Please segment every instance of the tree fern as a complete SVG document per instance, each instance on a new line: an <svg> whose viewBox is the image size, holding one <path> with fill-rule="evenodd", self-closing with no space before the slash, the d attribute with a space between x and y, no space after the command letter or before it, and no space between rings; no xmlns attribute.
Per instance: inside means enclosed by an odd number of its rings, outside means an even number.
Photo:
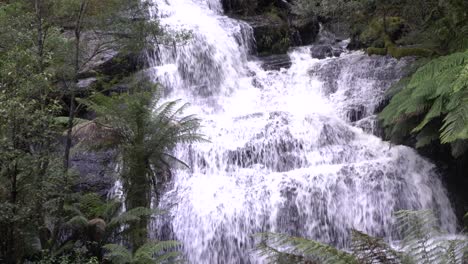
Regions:
<svg viewBox="0 0 468 264"><path fill-rule="evenodd" d="M149 242L137 249L134 255L134 258L137 263L155 263L157 259L160 263L168 259L177 257L179 255L178 252L174 252L166 253L166 251L170 250L179 246L179 243L175 241L159 241L155 242ZM156 258L153 257L156 255L161 255Z"/></svg>
<svg viewBox="0 0 468 264"><path fill-rule="evenodd" d="M391 264L408 263L412 263L406 258L405 254L394 249L389 245L382 239L373 237L356 230L352 230L352 251L354 255L358 258L359 263L365 264L380 263Z"/></svg>
<svg viewBox="0 0 468 264"><path fill-rule="evenodd" d="M160 102L161 97L157 90L157 86L145 80L138 80L133 82L128 92L109 96L99 93L86 100L81 101L97 114L97 118L76 128L85 131L84 135L77 134L83 145L93 148L98 147L111 148L116 150L120 157L121 163L121 175L125 196L126 208L130 211L136 208L150 208L153 196L158 202L160 187L170 179L172 169L178 165L187 166L184 162L174 156L173 151L179 143L190 143L204 140L203 136L199 134L200 120L192 115L184 116L183 112L187 108L187 104L180 104L180 100L164 102ZM129 221L131 242L134 248L143 245L147 238L147 227L150 214L139 215L139 221Z"/></svg>
<svg viewBox="0 0 468 264"><path fill-rule="evenodd" d="M272 263L308 263L308 261L318 261L318 263L329 264L348 264L359 263L356 257L349 253L319 242L298 237L289 236L289 235L269 233L258 234L262 241L259 245L259 251L260 255L265 256ZM294 260L298 262L288 262Z"/></svg>
<svg viewBox="0 0 468 264"><path fill-rule="evenodd" d="M458 141L457 146L457 151L453 151L454 154L460 155L460 141L468 140L468 51L456 53L435 59L420 68L408 79L404 80L398 84L405 87L395 94L389 104L382 112L380 117L392 137L398 130L392 129L395 127L402 127L402 123L405 123L404 127L411 126L411 133L415 134L418 138L418 147L426 145L434 139L435 134L442 144L452 143ZM426 127L438 122L438 120L442 120L438 128L434 135L428 135L428 130L425 130L425 136L418 136ZM418 123L414 124L408 122L417 117Z"/></svg>
<svg viewBox="0 0 468 264"><path fill-rule="evenodd" d="M128 249L121 245L113 244L108 244L103 247L107 250L106 258L112 262L110 263L123 264L151 264L168 263L168 261L176 259L179 257L179 253L177 251L173 251L173 249L179 246L179 243L175 241L154 241L146 243L139 248L133 253Z"/></svg>
<svg viewBox="0 0 468 264"><path fill-rule="evenodd" d="M266 256L270 263L326 263L393 264L463 264L467 257L468 239L465 235L449 235L438 229L438 221L431 211L401 211L396 213L396 223L401 239L395 248L382 239L373 237L356 230L352 231L351 253L316 241L280 234L259 234L261 241L258 246L258 251L262 256Z"/></svg>
<svg viewBox="0 0 468 264"><path fill-rule="evenodd" d="M153 216L157 214L161 214L164 212L156 209L152 209L143 207L138 207L126 211L110 220L109 225L111 227L117 227L129 224L133 222L139 221L140 219Z"/></svg>
<svg viewBox="0 0 468 264"><path fill-rule="evenodd" d="M102 247L108 251L107 255L106 253L106 258L110 260L112 263L119 264L123 264L132 263L133 259L133 257L131 251L124 247L125 246L114 244L108 244Z"/></svg>

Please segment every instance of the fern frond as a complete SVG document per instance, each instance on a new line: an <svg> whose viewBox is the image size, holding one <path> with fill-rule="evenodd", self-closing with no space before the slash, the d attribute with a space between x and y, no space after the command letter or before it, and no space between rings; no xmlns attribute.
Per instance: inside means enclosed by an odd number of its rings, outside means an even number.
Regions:
<svg viewBox="0 0 468 264"><path fill-rule="evenodd" d="M86 217L82 216L75 216L73 217L67 221L67 225L68 225L75 229L80 229L86 227L88 224L88 220Z"/></svg>
<svg viewBox="0 0 468 264"><path fill-rule="evenodd" d="M262 240L264 246L259 248L261 254L268 257L270 259L290 259L291 257L299 259L320 261L318 263L329 264L337 264L341 263L346 264L359 264L358 260L351 254L328 245L319 242L298 237L289 236L289 235L269 233L263 233L258 235Z"/></svg>
<svg viewBox="0 0 468 264"><path fill-rule="evenodd" d="M149 242L138 248L134 255L134 261L138 263L155 263L155 260L155 256L160 255L158 258L160 262L156 262L156 263L160 263L165 260L178 255L174 252L165 252L175 248L181 245L176 241L155 241L153 242Z"/></svg>
<svg viewBox="0 0 468 264"><path fill-rule="evenodd" d="M412 131L412 133L415 133L421 131L429 122L435 118L440 116L442 113L443 107L443 101L442 97L440 97L436 99L431 108L425 116L423 121L415 128Z"/></svg>
<svg viewBox="0 0 468 264"><path fill-rule="evenodd" d="M443 235L438 228L438 221L431 210L425 210L423 211L400 211L396 213L396 217L400 233L403 237L403 243L404 247L403 250L417 263L440 263L439 260L443 255L443 251L441 235Z"/></svg>
<svg viewBox="0 0 468 264"><path fill-rule="evenodd" d="M110 260L112 262L110 263L121 264L125 264L132 263L133 259L131 252L126 248L121 245L115 244L108 244L103 246L104 249L108 251L106 254L106 258Z"/></svg>
<svg viewBox="0 0 468 264"><path fill-rule="evenodd" d="M439 136L441 144L451 143L457 140L463 140L468 139L468 50L441 57L433 60L421 67L410 77L410 81L404 79L401 83L407 86L394 95L389 104L382 112L379 117L383 120L384 126L388 127L393 139L393 134L402 129L393 129L398 126L405 126L401 123L407 123L412 126L409 122L413 117L419 119L418 123L410 129L411 133L416 134L421 133L424 127L431 123L435 119L442 119L443 122L439 128ZM427 144L434 138L421 135L419 138L424 139L419 141L419 146Z"/></svg>
<svg viewBox="0 0 468 264"><path fill-rule="evenodd" d="M139 207L126 211L120 215L115 217L110 221L109 225L112 229L112 227L120 226L141 220L144 217L151 217L151 216L164 213L163 211L142 207Z"/></svg>
<svg viewBox="0 0 468 264"><path fill-rule="evenodd" d="M167 261L171 261L168 263L180 263L173 260L178 259L179 259L181 255L181 253L176 251L173 251L165 253L160 256L159 256L154 259L154 263L166 263ZM179 262L182 263L184 262Z"/></svg>
<svg viewBox="0 0 468 264"><path fill-rule="evenodd" d="M417 142L416 143L416 148L421 148L430 144L435 141L439 141L439 122L432 121L426 125L422 129L417 135L416 138Z"/></svg>
<svg viewBox="0 0 468 264"><path fill-rule="evenodd" d="M396 251L387 244L382 239L373 237L356 230L352 230L352 250L354 254L359 260L360 263L377 263L394 264L398 264L408 262L405 258L404 253Z"/></svg>
<svg viewBox="0 0 468 264"><path fill-rule="evenodd" d="M458 103L453 102L456 106L452 111L448 112L444 119L444 123L441 129L441 143L450 143L455 141L458 139L468 139L468 90L463 94L457 93L452 101L457 101Z"/></svg>

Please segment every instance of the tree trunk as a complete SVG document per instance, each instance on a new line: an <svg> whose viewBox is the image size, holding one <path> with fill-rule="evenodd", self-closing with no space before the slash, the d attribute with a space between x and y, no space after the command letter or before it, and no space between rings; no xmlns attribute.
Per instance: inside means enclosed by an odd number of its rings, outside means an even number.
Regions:
<svg viewBox="0 0 468 264"><path fill-rule="evenodd" d="M82 27L84 16L87 8L88 0L82 0L80 6L79 13L75 25L74 33L75 35L74 67L73 78L73 82L69 90L70 94L70 103L68 123L66 143L65 147L64 162L64 169L66 173L70 167L70 152L72 144L72 133L74 120L76 113L77 108L75 104L76 88L78 81L78 76L80 69L80 55L81 57L80 49L81 41Z"/></svg>
<svg viewBox="0 0 468 264"><path fill-rule="evenodd" d="M148 168L143 148L136 146L132 152L127 154L127 159L126 164L127 169L125 178L126 200L127 210L135 209L139 207L150 208L151 204L150 190L151 190L147 175L147 170ZM130 225L130 239L132 246L134 252L140 247L146 243L148 238L148 230L149 218L146 216L142 216L140 220Z"/></svg>

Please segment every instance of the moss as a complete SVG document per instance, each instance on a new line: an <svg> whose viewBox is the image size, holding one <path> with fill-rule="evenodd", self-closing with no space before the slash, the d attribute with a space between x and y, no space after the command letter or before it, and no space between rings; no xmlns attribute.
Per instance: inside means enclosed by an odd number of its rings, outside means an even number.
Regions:
<svg viewBox="0 0 468 264"><path fill-rule="evenodd" d="M287 25L280 26L272 26L261 29L256 32L257 44L257 48L259 55L264 56L275 54L281 54L286 53L290 46L291 42L289 38L289 31Z"/></svg>
<svg viewBox="0 0 468 264"><path fill-rule="evenodd" d="M100 197L100 196L95 193L89 193L84 195L83 195L80 200L80 209L87 218L92 218L100 216L102 212L103 208L105 204Z"/></svg>
<svg viewBox="0 0 468 264"><path fill-rule="evenodd" d="M429 49L417 47L410 47L412 48L404 47L397 47L395 43L391 39L388 35L384 35L382 38L385 44L385 48L371 47L367 48L366 53L369 55L379 55L383 56L388 55L398 59L409 56L424 57L431 57L435 55L434 51Z"/></svg>
<svg viewBox="0 0 468 264"><path fill-rule="evenodd" d="M405 57L409 56L424 57L430 57L434 55L434 51L428 49L422 48L399 48L394 46L394 47L388 49L388 54L395 58L399 59Z"/></svg>
<svg viewBox="0 0 468 264"><path fill-rule="evenodd" d="M271 6L265 14L268 18L277 23L286 23L284 20L285 14L282 13L281 10L280 10L274 6Z"/></svg>
<svg viewBox="0 0 468 264"><path fill-rule="evenodd" d="M384 29L384 23L383 18L374 19L367 25L366 25L364 29L360 35L360 40L365 44L376 47L383 47L384 42L384 38L381 36L387 35L393 40L400 39L405 31L406 25L406 21L399 17L386 17L387 30L385 34Z"/></svg>
<svg viewBox="0 0 468 264"><path fill-rule="evenodd" d="M423 48L414 48L398 47L393 43L388 35L384 36L385 46L387 50L387 53L393 57L398 59L409 56L425 57L429 57L433 56L435 52L431 50Z"/></svg>

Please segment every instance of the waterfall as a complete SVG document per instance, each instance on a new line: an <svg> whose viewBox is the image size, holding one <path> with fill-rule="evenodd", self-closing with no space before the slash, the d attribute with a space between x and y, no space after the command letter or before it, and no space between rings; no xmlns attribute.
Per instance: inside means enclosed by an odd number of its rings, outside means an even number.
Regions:
<svg viewBox="0 0 468 264"><path fill-rule="evenodd" d="M166 27L189 30L191 37L182 45L158 45L150 73L154 79L165 87L167 99L182 99L191 103L190 112L198 115L203 121L202 132L211 142L179 147L176 155L191 163L191 170L178 170L160 205L169 210L167 221L154 229L183 243L183 251L190 263L263 263L254 251L254 234L267 231L287 233L317 240L346 248L349 244L351 228L390 240L395 239L392 216L395 211L403 209L431 209L436 212L444 229L455 233L456 219L446 194L433 165L408 147L392 145L376 137L375 112L382 103L386 89L403 76L405 67L410 61L374 56L370 57L361 52L345 52L338 57L319 60L311 58L310 47L301 47L288 52L292 62L291 68L278 71L263 71L260 61L251 55L254 44L252 30L248 24L223 16L219 0L154 0L156 7L151 12Z"/></svg>

